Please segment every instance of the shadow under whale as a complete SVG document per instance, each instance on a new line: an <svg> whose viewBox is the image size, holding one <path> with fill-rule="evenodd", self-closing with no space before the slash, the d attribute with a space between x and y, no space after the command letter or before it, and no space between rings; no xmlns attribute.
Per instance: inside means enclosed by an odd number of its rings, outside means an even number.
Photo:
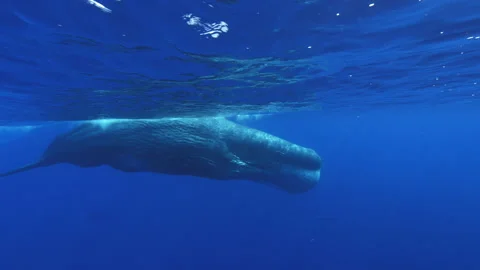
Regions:
<svg viewBox="0 0 480 270"><path fill-rule="evenodd" d="M101 120L82 123L68 132L58 136L52 141L38 161L16 169L0 174L3 177L40 167L63 163L67 163L82 167L93 167L107 165L124 172L149 172L176 175L187 175L219 180L249 180L274 186L290 193L301 193L312 189L319 181L322 163L321 159L314 150L297 145L267 133L235 123L223 118L167 118L151 120Z"/></svg>

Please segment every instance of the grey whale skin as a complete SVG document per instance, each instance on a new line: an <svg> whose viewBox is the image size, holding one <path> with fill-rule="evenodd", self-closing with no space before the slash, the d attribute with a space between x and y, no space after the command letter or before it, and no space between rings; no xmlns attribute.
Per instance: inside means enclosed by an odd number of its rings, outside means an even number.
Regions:
<svg viewBox="0 0 480 270"><path fill-rule="evenodd" d="M308 191L318 183L322 164L321 159L314 150L297 145L264 132L235 123L224 118L215 118L170 118L151 120L112 120L85 122L80 124L68 132L58 136L52 141L38 161L17 169L1 174L0 178L6 176L36 168L62 163L67 163L82 167L91 167L107 165L124 172L149 172L176 175L186 175L219 180L248 180L262 183L279 188L290 193L300 193Z"/></svg>

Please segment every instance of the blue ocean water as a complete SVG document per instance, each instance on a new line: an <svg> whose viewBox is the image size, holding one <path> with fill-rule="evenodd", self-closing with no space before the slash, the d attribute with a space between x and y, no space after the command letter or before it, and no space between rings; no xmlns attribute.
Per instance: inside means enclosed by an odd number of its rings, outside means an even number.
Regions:
<svg viewBox="0 0 480 270"><path fill-rule="evenodd" d="M294 195L253 183L237 181L222 182L190 177L160 176L146 173L128 174L106 167L84 169L64 164L38 169L2 179L0 186L0 269L392 269L478 269L480 265L479 167L480 157L478 114L479 92L480 2L459 0L324 1L316 0L266 1L238 0L196 1L62 0L5 0L0 11L0 173L37 159L53 137L69 129L72 121L105 118L152 118L170 116L229 116L242 123L316 150L324 161L319 185L307 193Z"/></svg>

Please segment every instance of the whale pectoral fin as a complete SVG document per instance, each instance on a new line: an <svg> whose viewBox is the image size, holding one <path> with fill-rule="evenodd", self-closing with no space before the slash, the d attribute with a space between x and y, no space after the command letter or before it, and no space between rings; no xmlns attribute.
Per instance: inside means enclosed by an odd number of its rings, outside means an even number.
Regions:
<svg viewBox="0 0 480 270"><path fill-rule="evenodd" d="M33 169L38 168L43 166L41 162L35 162L13 170L8 171L4 173L0 173L0 177L4 177L8 176L22 172L24 172Z"/></svg>

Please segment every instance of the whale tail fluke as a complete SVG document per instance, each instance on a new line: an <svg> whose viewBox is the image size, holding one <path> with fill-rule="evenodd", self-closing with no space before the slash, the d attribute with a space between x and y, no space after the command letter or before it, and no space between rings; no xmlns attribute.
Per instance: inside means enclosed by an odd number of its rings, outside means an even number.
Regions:
<svg viewBox="0 0 480 270"><path fill-rule="evenodd" d="M37 168L42 167L44 166L41 161L36 162L32 163L26 165L22 167L17 168L3 173L0 173L0 177L5 177L22 172Z"/></svg>

